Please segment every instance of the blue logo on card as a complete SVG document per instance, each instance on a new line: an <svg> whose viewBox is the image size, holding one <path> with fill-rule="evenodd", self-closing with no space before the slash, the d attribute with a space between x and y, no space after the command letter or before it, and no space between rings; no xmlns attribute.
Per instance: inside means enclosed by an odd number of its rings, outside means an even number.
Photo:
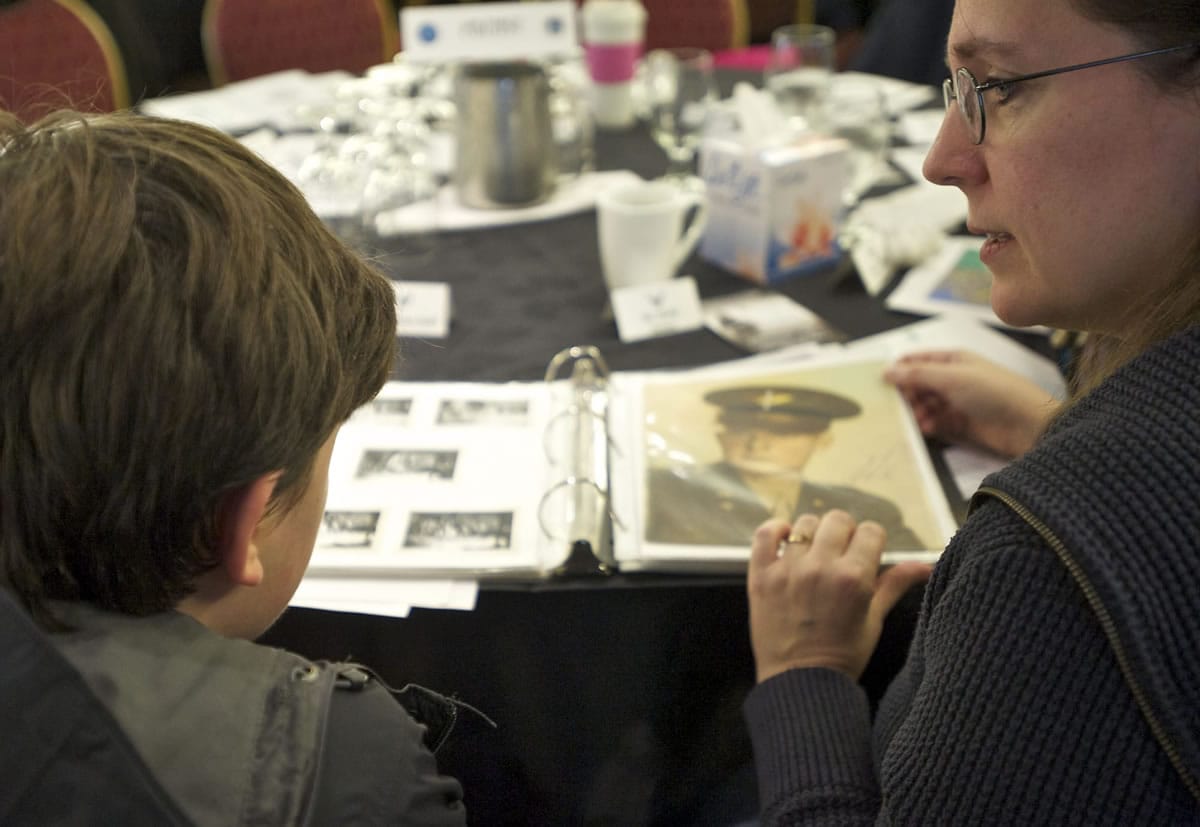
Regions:
<svg viewBox="0 0 1200 827"><path fill-rule="evenodd" d="M562 19L558 17L549 17L546 22L546 28L549 34L560 34L565 26Z"/></svg>
<svg viewBox="0 0 1200 827"><path fill-rule="evenodd" d="M419 38L422 42L429 43L437 39L438 35L436 26L427 23L419 28Z"/></svg>

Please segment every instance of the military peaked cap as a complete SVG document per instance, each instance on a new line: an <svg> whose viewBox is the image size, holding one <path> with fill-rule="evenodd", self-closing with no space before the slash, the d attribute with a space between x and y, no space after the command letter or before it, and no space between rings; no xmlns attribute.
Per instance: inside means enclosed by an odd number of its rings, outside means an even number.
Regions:
<svg viewBox="0 0 1200 827"><path fill-rule="evenodd" d="M861 407L851 399L831 393L795 386L745 386L711 391L704 396L705 401L720 408L719 419L726 424L765 428L771 430L815 433L825 430L833 419L852 417L861 413Z"/></svg>

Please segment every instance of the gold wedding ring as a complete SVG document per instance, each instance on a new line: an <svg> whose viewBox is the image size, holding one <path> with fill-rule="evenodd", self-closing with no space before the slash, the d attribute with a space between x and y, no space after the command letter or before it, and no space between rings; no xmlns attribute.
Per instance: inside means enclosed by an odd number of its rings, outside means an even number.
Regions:
<svg viewBox="0 0 1200 827"><path fill-rule="evenodd" d="M812 537L806 534L792 534L787 537L787 544L807 544L811 542Z"/></svg>

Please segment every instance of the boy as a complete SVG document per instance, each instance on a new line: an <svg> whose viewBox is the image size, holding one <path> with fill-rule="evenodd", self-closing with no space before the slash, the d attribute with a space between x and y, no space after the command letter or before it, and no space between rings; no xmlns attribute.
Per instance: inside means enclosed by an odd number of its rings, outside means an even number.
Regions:
<svg viewBox="0 0 1200 827"><path fill-rule="evenodd" d="M394 298L389 282L330 235L291 184L234 141L202 126L123 114L90 118L64 112L28 127L0 112L0 584L25 608L84 679L181 813L194 823L463 823L465 815L459 783L438 773L433 755L454 705L435 694L411 688L403 703L421 710L419 723L367 672L350 664L320 664L252 643L286 607L309 561L324 505L329 459L339 425L374 395L388 376L394 353Z"/></svg>

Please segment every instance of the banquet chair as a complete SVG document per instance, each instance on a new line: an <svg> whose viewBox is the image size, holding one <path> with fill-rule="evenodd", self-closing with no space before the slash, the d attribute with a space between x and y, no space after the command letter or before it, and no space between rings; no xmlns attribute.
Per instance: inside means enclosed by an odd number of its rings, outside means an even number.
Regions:
<svg viewBox="0 0 1200 827"><path fill-rule="evenodd" d="M397 23L387 0L206 0L202 20L202 43L209 75L214 86L287 69L303 69L314 73L341 69L360 74L370 66L392 60L398 48Z"/></svg>
<svg viewBox="0 0 1200 827"><path fill-rule="evenodd" d="M644 48L648 51L653 49L690 46L706 48L714 52L744 47L748 43L749 17L746 0L642 0L647 13Z"/></svg>
<svg viewBox="0 0 1200 827"><path fill-rule="evenodd" d="M781 26L796 23L813 23L816 19L816 0L748 0L749 10L749 38L751 43L769 43L772 31Z"/></svg>
<svg viewBox="0 0 1200 827"><path fill-rule="evenodd" d="M757 72L763 71L770 57L770 43L772 32L781 26L798 23L807 24L815 23L817 0L750 0L748 25L750 45L743 45L733 48L722 49L714 53L715 66Z"/></svg>
<svg viewBox="0 0 1200 827"><path fill-rule="evenodd" d="M0 4L0 109L10 111L23 121L31 121L56 109L65 108L99 112L128 108L129 96L123 60L111 32L98 15L81 0L18 0L10 4Z"/></svg>

